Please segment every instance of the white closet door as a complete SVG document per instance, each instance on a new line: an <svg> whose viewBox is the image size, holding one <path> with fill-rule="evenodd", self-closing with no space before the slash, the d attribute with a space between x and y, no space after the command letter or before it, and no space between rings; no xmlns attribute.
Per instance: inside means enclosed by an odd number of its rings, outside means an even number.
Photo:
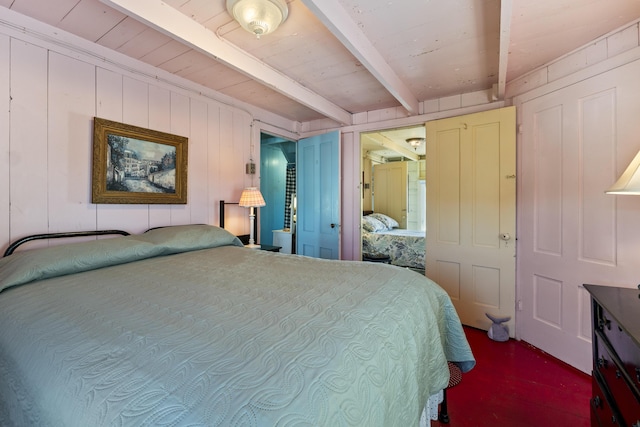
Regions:
<svg viewBox="0 0 640 427"><path fill-rule="evenodd" d="M408 178L406 162L393 162L374 166L373 175L374 207L374 211L385 214L393 218L400 224L400 228L406 228L407 224L407 182Z"/></svg>

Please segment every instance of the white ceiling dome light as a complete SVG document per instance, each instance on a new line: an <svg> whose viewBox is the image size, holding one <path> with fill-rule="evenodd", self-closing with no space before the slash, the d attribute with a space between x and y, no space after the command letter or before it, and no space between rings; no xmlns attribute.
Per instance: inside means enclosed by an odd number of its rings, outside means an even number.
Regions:
<svg viewBox="0 0 640 427"><path fill-rule="evenodd" d="M417 150L417 148L421 146L425 141L425 138L417 137L414 137L406 139L406 142L410 144L413 148Z"/></svg>
<svg viewBox="0 0 640 427"><path fill-rule="evenodd" d="M285 21L288 15L288 8L285 0L227 0L226 5L228 11L235 20L246 30L260 38L260 36L268 34L276 30L281 23Z"/></svg>

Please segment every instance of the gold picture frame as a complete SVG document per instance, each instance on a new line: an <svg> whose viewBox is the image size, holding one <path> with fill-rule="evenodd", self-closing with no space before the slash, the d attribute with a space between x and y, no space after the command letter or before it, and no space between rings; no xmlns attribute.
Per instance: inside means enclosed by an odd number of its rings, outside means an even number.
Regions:
<svg viewBox="0 0 640 427"><path fill-rule="evenodd" d="M94 117L92 188L92 203L99 204L187 204L187 173L188 139L189 138Z"/></svg>

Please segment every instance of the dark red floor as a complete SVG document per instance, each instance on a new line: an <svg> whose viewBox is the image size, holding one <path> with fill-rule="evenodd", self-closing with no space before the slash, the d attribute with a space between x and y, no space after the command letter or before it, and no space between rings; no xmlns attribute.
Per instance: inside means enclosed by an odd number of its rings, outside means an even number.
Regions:
<svg viewBox="0 0 640 427"><path fill-rule="evenodd" d="M493 341L488 338L485 331L465 327L465 331L477 362L476 368L463 375L462 383L447 391L450 420L449 424L442 424L436 421L432 422L432 427L446 426L455 427L533 427L562 426L589 427L589 400L591 393L591 377L576 369L521 341L510 340L502 343Z"/></svg>

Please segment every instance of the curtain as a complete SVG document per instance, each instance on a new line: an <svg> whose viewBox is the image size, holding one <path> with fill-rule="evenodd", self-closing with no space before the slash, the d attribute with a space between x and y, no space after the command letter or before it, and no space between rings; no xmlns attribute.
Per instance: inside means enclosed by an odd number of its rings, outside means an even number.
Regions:
<svg viewBox="0 0 640 427"><path fill-rule="evenodd" d="M291 206L292 196L296 191L296 164L288 164L286 172L286 188L284 213L284 228L286 229L291 228L291 213L290 208Z"/></svg>

